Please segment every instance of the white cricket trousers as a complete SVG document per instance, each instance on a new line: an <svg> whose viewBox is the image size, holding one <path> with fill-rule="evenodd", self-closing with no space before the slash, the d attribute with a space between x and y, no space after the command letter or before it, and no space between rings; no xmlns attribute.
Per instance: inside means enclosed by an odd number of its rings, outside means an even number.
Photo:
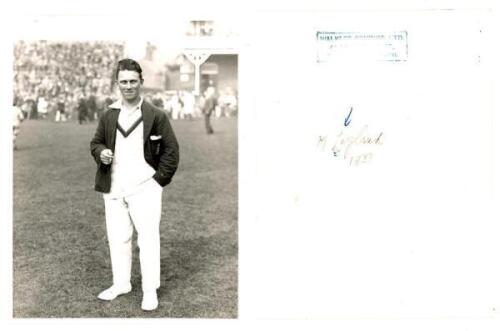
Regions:
<svg viewBox="0 0 500 331"><path fill-rule="evenodd" d="M113 285L127 288L130 284L132 260L132 245L133 227L137 232L137 241L140 251L139 255L142 280L142 291L157 290L160 286L160 233L159 228L161 217L162 193L162 187L153 180L151 180L141 186L139 191L131 195L121 198L104 198L107 233L110 250L113 278Z"/></svg>

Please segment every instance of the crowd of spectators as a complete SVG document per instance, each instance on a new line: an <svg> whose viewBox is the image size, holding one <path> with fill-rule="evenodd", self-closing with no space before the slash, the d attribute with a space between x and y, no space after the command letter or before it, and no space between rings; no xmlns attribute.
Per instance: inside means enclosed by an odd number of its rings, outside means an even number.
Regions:
<svg viewBox="0 0 500 331"><path fill-rule="evenodd" d="M157 107L164 110L170 119L176 120L183 119L190 119L202 117L202 111L205 100L204 93L198 96L194 95L194 93L187 90L183 90L179 91L149 92L145 93L145 99ZM216 105L214 115L216 117L229 117L237 115L238 107L238 102L235 91L230 88L226 88L220 92L215 92L216 96Z"/></svg>
<svg viewBox="0 0 500 331"><path fill-rule="evenodd" d="M62 111L71 116L73 111L78 111L78 107L84 101L89 103L85 120L94 120L103 109L106 102L106 97L113 93L113 72L115 64L123 55L124 45L120 43L100 41L62 42L52 41L36 41L30 42L20 41L15 44L14 51L14 96L27 118L47 117L49 113Z"/></svg>
<svg viewBox="0 0 500 331"><path fill-rule="evenodd" d="M117 62L124 56L124 44L115 42L91 41L60 42L56 41L20 41L15 44L14 51L14 102L22 111L26 119L43 118L49 117L54 120L63 122L71 118L77 119L80 124L96 120L117 97L114 81L114 69ZM204 100L203 94L196 97L191 91L144 91L145 98L167 113L169 117L174 120L201 117ZM214 116L218 117L235 116L237 112L237 102L236 91L227 88L217 93L217 105Z"/></svg>

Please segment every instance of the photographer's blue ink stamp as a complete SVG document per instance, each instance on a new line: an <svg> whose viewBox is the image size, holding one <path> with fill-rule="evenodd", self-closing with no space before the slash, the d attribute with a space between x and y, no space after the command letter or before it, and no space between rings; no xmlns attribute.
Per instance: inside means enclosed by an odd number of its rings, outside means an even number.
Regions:
<svg viewBox="0 0 500 331"><path fill-rule="evenodd" d="M406 31L388 32L338 32L316 31L317 57L317 63L323 63L369 61L378 61L401 62L407 61L408 55L408 34Z"/></svg>

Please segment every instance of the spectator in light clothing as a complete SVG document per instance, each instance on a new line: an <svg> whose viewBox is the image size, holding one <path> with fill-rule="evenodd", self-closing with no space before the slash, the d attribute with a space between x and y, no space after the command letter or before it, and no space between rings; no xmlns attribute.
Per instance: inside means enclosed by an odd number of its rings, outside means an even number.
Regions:
<svg viewBox="0 0 500 331"><path fill-rule="evenodd" d="M44 96L40 96L38 100L37 106L38 114L40 114L42 118L46 118L48 114L48 103L45 98Z"/></svg>
<svg viewBox="0 0 500 331"><path fill-rule="evenodd" d="M13 112L12 116L13 124L13 146L14 150L17 150L16 140L18 133L19 135L21 121L22 122L24 120L24 116L20 108L18 107L17 106L15 101L14 100L13 107Z"/></svg>
<svg viewBox="0 0 500 331"><path fill-rule="evenodd" d="M182 112L182 105L180 101L179 95L176 93L177 94L173 95L170 101L170 105L172 109L172 118L175 120L177 120L181 118Z"/></svg>
<svg viewBox="0 0 500 331"><path fill-rule="evenodd" d="M184 105L184 118L189 118L187 119L192 120L193 118L194 109L195 105L195 98L193 94L187 91L183 91L182 97Z"/></svg>

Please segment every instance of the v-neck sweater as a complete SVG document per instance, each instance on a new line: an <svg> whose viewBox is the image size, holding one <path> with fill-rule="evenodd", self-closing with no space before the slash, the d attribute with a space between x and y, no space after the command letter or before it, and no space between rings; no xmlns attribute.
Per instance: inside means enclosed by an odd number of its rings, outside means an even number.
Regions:
<svg viewBox="0 0 500 331"><path fill-rule="evenodd" d="M145 183L152 178L155 173L154 168L145 161L144 154L144 140L143 136L144 130L141 108L142 101L133 109L126 109L122 107L119 113L117 126L120 126L122 130L117 128L114 155L111 170L111 189L109 194L105 194L105 198L121 198L138 192Z"/></svg>

